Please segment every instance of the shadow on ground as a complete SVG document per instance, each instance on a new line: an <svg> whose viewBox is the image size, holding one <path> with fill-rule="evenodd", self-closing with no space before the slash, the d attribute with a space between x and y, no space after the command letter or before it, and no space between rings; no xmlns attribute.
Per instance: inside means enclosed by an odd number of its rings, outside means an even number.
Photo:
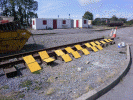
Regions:
<svg viewBox="0 0 133 100"><path fill-rule="evenodd" d="M42 45L38 44L25 44L23 48L19 51L9 52L0 54L0 57L7 56L20 53L23 53L35 50L43 49L46 48Z"/></svg>

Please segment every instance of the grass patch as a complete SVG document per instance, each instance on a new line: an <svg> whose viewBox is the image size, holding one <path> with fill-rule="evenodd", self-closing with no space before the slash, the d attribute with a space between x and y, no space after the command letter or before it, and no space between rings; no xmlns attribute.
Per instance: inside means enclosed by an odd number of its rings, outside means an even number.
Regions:
<svg viewBox="0 0 133 100"><path fill-rule="evenodd" d="M73 65L72 68L75 68L77 66Z"/></svg>
<svg viewBox="0 0 133 100"><path fill-rule="evenodd" d="M97 82L103 83L104 82L101 77L98 77L97 80Z"/></svg>
<svg viewBox="0 0 133 100"><path fill-rule="evenodd" d="M61 83L67 82L67 80L60 80Z"/></svg>
<svg viewBox="0 0 133 100"><path fill-rule="evenodd" d="M112 74L105 76L108 78L113 78L113 77L115 74L115 72L110 73Z"/></svg>
<svg viewBox="0 0 133 100"><path fill-rule="evenodd" d="M58 74L60 77L60 72Z"/></svg>
<svg viewBox="0 0 133 100"><path fill-rule="evenodd" d="M75 71L72 72L75 73Z"/></svg>
<svg viewBox="0 0 133 100"><path fill-rule="evenodd" d="M6 85L2 87L1 86L0 90L3 89L9 89L9 87L10 86Z"/></svg>
<svg viewBox="0 0 133 100"><path fill-rule="evenodd" d="M25 94L21 94L20 93L19 98L24 98L25 96Z"/></svg>
<svg viewBox="0 0 133 100"><path fill-rule="evenodd" d="M54 82L54 77L52 76L50 76L47 81L48 82Z"/></svg>
<svg viewBox="0 0 133 100"><path fill-rule="evenodd" d="M66 74L67 77L69 74Z"/></svg>
<svg viewBox="0 0 133 100"><path fill-rule="evenodd" d="M108 72L106 69L105 72Z"/></svg>
<svg viewBox="0 0 133 100"><path fill-rule="evenodd" d="M80 97L80 96L79 92L78 94L75 94L71 97L76 98Z"/></svg>
<svg viewBox="0 0 133 100"><path fill-rule="evenodd" d="M39 90L43 87L37 86L33 89L35 90Z"/></svg>
<svg viewBox="0 0 133 100"><path fill-rule="evenodd" d="M40 74L40 71L36 71L34 72L32 73L34 74Z"/></svg>
<svg viewBox="0 0 133 100"><path fill-rule="evenodd" d="M49 88L46 93L48 95L50 95L54 93L55 91L55 89L53 88Z"/></svg>
<svg viewBox="0 0 133 100"><path fill-rule="evenodd" d="M89 85L90 86L88 86L85 88L86 92L90 91L94 89L93 87Z"/></svg>
<svg viewBox="0 0 133 100"><path fill-rule="evenodd" d="M14 96L7 97L5 96L1 96L0 94L0 100L16 100L12 97Z"/></svg>
<svg viewBox="0 0 133 100"><path fill-rule="evenodd" d="M28 80L25 81L20 84L20 87L28 87L32 85L32 81Z"/></svg>

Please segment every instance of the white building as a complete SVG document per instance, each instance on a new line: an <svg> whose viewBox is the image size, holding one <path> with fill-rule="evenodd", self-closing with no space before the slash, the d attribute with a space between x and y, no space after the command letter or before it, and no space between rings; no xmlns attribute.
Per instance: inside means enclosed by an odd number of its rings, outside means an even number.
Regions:
<svg viewBox="0 0 133 100"><path fill-rule="evenodd" d="M55 18L56 19L52 18L33 18L32 21L32 28L35 29L46 29L50 28L54 29L69 28L73 28L73 20L71 19Z"/></svg>
<svg viewBox="0 0 133 100"><path fill-rule="evenodd" d="M74 19L74 28L88 28L88 19L87 19L81 18L83 19Z"/></svg>

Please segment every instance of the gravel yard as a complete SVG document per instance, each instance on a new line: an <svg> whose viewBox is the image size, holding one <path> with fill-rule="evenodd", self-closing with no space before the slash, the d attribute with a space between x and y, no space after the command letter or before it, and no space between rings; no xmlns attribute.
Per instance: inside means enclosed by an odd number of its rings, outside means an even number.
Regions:
<svg viewBox="0 0 133 100"><path fill-rule="evenodd" d="M42 70L39 71L33 74L32 74L28 68L21 64L17 65L17 69L20 70L19 75L19 76L13 78L9 78L7 79L2 69L0 69L0 91L1 97L6 98L22 99L27 100L73 100L77 98L83 94L100 86L103 82L105 83L109 80L115 75L116 75L123 69L126 57L126 53L120 53L120 51L125 52L126 52L126 48L119 48L118 49L117 44L120 40L121 39L116 39L116 44L106 47L102 50L97 52L94 52L90 51L90 54L86 56L87 55L81 55L81 58L76 59L72 57L73 61L66 63L62 61L58 60L54 60L56 62L50 65L41 64ZM52 34L44 35L34 35L35 40L37 44L36 48L38 49L42 47L42 48L46 48L56 46L72 43L77 42L93 39L103 36L107 37L110 32L110 30L106 31L95 32L90 30L90 33L87 29L88 32L78 33L62 33L58 33L51 35ZM27 45L29 45L34 43L31 37L27 43ZM34 45L33 45L29 49L33 49ZM76 30L80 30L81 32L81 29L74 29ZM38 46L41 45L41 47Z"/></svg>

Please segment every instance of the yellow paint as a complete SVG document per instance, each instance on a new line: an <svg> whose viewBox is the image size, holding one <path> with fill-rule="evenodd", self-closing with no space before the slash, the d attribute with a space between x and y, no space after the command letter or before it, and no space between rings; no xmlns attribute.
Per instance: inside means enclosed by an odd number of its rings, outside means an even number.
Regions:
<svg viewBox="0 0 133 100"><path fill-rule="evenodd" d="M43 59L49 58L49 56L46 51L40 51L42 52L38 52L42 60Z"/></svg>
<svg viewBox="0 0 133 100"><path fill-rule="evenodd" d="M94 52L97 52L99 50L95 47L91 47Z"/></svg>
<svg viewBox="0 0 133 100"><path fill-rule="evenodd" d="M51 62L53 62L55 59L49 57L48 53L45 51L40 51L42 52L38 52L42 60L48 63Z"/></svg>
<svg viewBox="0 0 133 100"><path fill-rule="evenodd" d="M107 42L101 41L100 42L104 44Z"/></svg>
<svg viewBox="0 0 133 100"><path fill-rule="evenodd" d="M77 51L74 51L73 53L72 51L72 55L76 58L80 58L81 56L80 55Z"/></svg>
<svg viewBox="0 0 133 100"><path fill-rule="evenodd" d="M11 51L21 50L28 39L30 38L31 34L29 31L22 29L24 30L18 29L20 30L12 31L4 31L6 32L2 31L0 33L0 53L10 52ZM8 47L6 46L9 45Z"/></svg>
<svg viewBox="0 0 133 100"><path fill-rule="evenodd" d="M85 44L88 48L91 47L92 47L89 43L85 43Z"/></svg>
<svg viewBox="0 0 133 100"><path fill-rule="evenodd" d="M103 39L107 42L111 42L106 39Z"/></svg>
<svg viewBox="0 0 133 100"><path fill-rule="evenodd" d="M94 42L99 45L101 44L101 43L97 41Z"/></svg>
<svg viewBox="0 0 133 100"><path fill-rule="evenodd" d="M32 57L34 56L31 55L23 57L24 60L32 73L33 72L40 70L41 68L34 58Z"/></svg>
<svg viewBox="0 0 133 100"><path fill-rule="evenodd" d="M74 52L74 50L72 48L68 47L64 49L69 53Z"/></svg>
<svg viewBox="0 0 133 100"><path fill-rule="evenodd" d="M34 56L31 55L23 57L24 61L28 64L35 62L37 61L32 57Z"/></svg>
<svg viewBox="0 0 133 100"><path fill-rule="evenodd" d="M95 46L97 45L93 42L91 42L89 43L93 46Z"/></svg>
<svg viewBox="0 0 133 100"><path fill-rule="evenodd" d="M33 62L35 63L31 63L27 65L29 68L31 72L35 72L36 71L41 70L41 68L37 62Z"/></svg>
<svg viewBox="0 0 133 100"><path fill-rule="evenodd" d="M82 50L83 48L79 45L75 45L75 46L77 49L78 50Z"/></svg>
<svg viewBox="0 0 133 100"><path fill-rule="evenodd" d="M113 41L114 40L108 39L109 41Z"/></svg>
<svg viewBox="0 0 133 100"><path fill-rule="evenodd" d="M56 59L50 58L46 58L48 59L43 59L43 61L48 62L46 63L52 62Z"/></svg>
<svg viewBox="0 0 133 100"><path fill-rule="evenodd" d="M61 56L65 62L67 62L72 61L71 57L67 54L65 54Z"/></svg>
<svg viewBox="0 0 133 100"><path fill-rule="evenodd" d="M104 49L99 45L96 45L96 47L100 50Z"/></svg>
<svg viewBox="0 0 133 100"><path fill-rule="evenodd" d="M86 49L82 49L83 53L86 55L90 54L90 52Z"/></svg>
<svg viewBox="0 0 133 100"><path fill-rule="evenodd" d="M59 56L66 54L60 49L58 50L53 51Z"/></svg>

